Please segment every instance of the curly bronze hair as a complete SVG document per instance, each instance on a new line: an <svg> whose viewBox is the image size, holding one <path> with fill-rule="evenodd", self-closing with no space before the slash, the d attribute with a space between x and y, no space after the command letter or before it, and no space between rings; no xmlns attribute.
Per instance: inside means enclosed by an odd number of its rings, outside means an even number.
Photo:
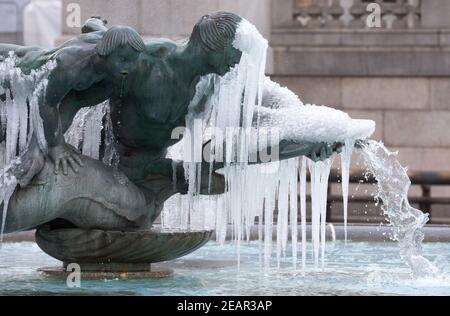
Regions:
<svg viewBox="0 0 450 316"><path fill-rule="evenodd" d="M133 28L126 26L114 26L107 30L100 41L96 47L97 52L99 55L104 57L109 55L115 50L120 47L128 44L135 50L138 52L141 52L145 50L145 45L141 37Z"/></svg>
<svg viewBox="0 0 450 316"><path fill-rule="evenodd" d="M237 28L242 19L241 17L235 14L227 12L216 12L211 14L205 15L198 21L194 27L189 41L202 45L200 46L207 51L218 51L222 50L233 42L234 40Z"/></svg>

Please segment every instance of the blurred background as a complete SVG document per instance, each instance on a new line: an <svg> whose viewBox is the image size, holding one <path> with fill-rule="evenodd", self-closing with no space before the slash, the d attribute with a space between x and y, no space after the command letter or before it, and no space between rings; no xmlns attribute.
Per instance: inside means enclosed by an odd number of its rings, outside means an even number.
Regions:
<svg viewBox="0 0 450 316"><path fill-rule="evenodd" d="M382 141L392 150L398 150L401 162L408 167L413 184L410 196L414 205L431 214L431 224L450 223L450 105L450 0L444 0L237 0L0 0L0 42L51 47L79 33L81 24L90 16L100 16L108 20L108 25L122 24L134 27L147 41L155 37L182 38L188 36L197 20L204 14L219 10L235 12L253 22L270 43L267 73L274 80L290 88L306 103L322 104L342 109L355 118L368 118L376 121L377 129L374 138ZM356 154L354 158L349 221L362 223L383 221L380 210L373 202L374 184L362 183L361 169ZM340 199L339 170L335 171L330 195L328 219L332 222L342 222L342 209ZM372 12L367 12L367 6L373 3L379 4L380 27L367 27L367 19ZM336 158L336 169L340 166Z"/></svg>

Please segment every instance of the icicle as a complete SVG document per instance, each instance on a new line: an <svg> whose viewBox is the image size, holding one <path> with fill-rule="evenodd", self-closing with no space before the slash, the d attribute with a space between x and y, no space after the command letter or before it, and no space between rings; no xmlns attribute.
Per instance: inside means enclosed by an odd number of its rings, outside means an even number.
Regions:
<svg viewBox="0 0 450 316"><path fill-rule="evenodd" d="M23 73L21 69L16 67L17 59L11 52L8 57L0 63L0 95L5 95L5 101L0 104L1 123L2 135L4 135L4 140L1 144L0 170L0 203L3 203L2 217L0 231L0 241L2 241L6 223L9 201L16 188L18 182L11 172L11 168L20 168L21 161L17 156L27 150L28 143L31 139L32 135L36 135L39 147L45 154L47 151L47 143L45 139L42 119L39 114L39 100L43 99L48 82L46 78L56 65L53 61L45 64L37 70L33 70L28 74Z"/></svg>
<svg viewBox="0 0 450 316"><path fill-rule="evenodd" d="M17 155L17 143L19 132L19 114L18 107L14 103L10 95L10 91L7 91L6 94L7 120L8 119L6 134L6 164L9 164Z"/></svg>
<svg viewBox="0 0 450 316"><path fill-rule="evenodd" d="M311 219L312 233L311 238L313 246L313 254L314 266L317 267L318 262L319 258L320 238L320 177L316 162L309 161L309 165L311 178Z"/></svg>
<svg viewBox="0 0 450 316"><path fill-rule="evenodd" d="M332 160L328 159L320 163L320 175L321 179L320 182L320 186L321 194L320 192L321 210L321 258L322 268L324 267L325 257L326 233L326 222L327 208L328 186L328 181L331 168Z"/></svg>
<svg viewBox="0 0 450 316"><path fill-rule="evenodd" d="M307 162L306 157L303 156L301 161L300 174L299 176L300 180L300 199L301 221L301 230L302 250L302 270L304 273L306 265L306 232L306 166Z"/></svg>
<svg viewBox="0 0 450 316"><path fill-rule="evenodd" d="M110 114L111 114L111 110L109 102L105 104L105 111L106 109L105 118L105 125L104 132L105 136L104 143L105 148L103 158L103 163L117 168L119 161L119 155L117 152L115 139L113 129L113 125Z"/></svg>
<svg viewBox="0 0 450 316"><path fill-rule="evenodd" d="M348 206L349 182L349 177L351 158L355 142L354 138L346 140L342 151L340 155L341 159L341 181L343 200L344 227L345 243L347 243L347 228Z"/></svg>
<svg viewBox="0 0 450 316"><path fill-rule="evenodd" d="M117 167L119 161L119 157L115 145L112 122L110 116L110 110L109 99L95 106L82 108L78 111L73 120L71 125L64 135L66 142L78 149L85 155L98 160L100 156L100 150L102 138L102 130L104 130L104 150L102 160L104 164ZM103 119L105 122L105 126L103 126Z"/></svg>
<svg viewBox="0 0 450 316"><path fill-rule="evenodd" d="M100 152L101 138L101 132L103 128L102 122L103 118L106 113L106 109L108 105L108 100L94 107L89 109L89 113L86 117L83 135L83 140L82 151L83 155L85 155L97 160L99 159Z"/></svg>
<svg viewBox="0 0 450 316"><path fill-rule="evenodd" d="M66 142L71 145L80 150L81 150L83 145L84 131L87 119L91 112L90 108L85 107L80 109L76 114L70 126L64 135Z"/></svg>
<svg viewBox="0 0 450 316"><path fill-rule="evenodd" d="M265 193L264 218L264 255L263 266L265 270L270 268L270 263L272 250L273 218L273 214L275 198L275 188L269 185Z"/></svg>
<svg viewBox="0 0 450 316"><path fill-rule="evenodd" d="M326 229L326 215L327 199L328 181L331 165L330 158L324 161L314 162L310 161L311 185L312 225L312 240L313 246L314 266L317 267L319 259L319 250L322 249L321 255L323 265L324 261L325 237Z"/></svg>
<svg viewBox="0 0 450 316"><path fill-rule="evenodd" d="M32 124L30 129L34 135L35 133L39 147L43 153L47 153L48 149L43 126L43 121L40 115L39 108L39 99L44 92L45 91L45 87L48 83L46 79L41 82L39 92L33 94L29 100L30 104L30 120ZM31 139L31 137L28 138Z"/></svg>
<svg viewBox="0 0 450 316"><path fill-rule="evenodd" d="M12 175L10 171L13 166L20 164L20 160L17 158L12 162L6 167L5 167L0 175L0 206L3 202L2 219L1 218L0 234L0 245L3 241L3 237L6 225L6 221L8 208L10 199L15 190L18 183L17 179Z"/></svg>
<svg viewBox="0 0 450 316"><path fill-rule="evenodd" d="M288 236L288 220L289 186L288 161L281 161L279 175L280 179L278 199L278 206L277 229L277 259L278 267L280 267L280 262L281 256L285 257L286 247Z"/></svg>
<svg viewBox="0 0 450 316"><path fill-rule="evenodd" d="M289 159L289 200L290 220L291 232L292 254L292 260L294 272L296 269L297 262L298 232L297 226L298 224L298 205L297 201L298 195L298 159Z"/></svg>

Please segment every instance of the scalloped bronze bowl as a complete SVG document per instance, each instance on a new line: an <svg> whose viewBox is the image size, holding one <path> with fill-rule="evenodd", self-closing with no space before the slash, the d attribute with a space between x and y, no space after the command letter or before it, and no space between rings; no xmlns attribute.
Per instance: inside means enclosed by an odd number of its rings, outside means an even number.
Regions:
<svg viewBox="0 0 450 316"><path fill-rule="evenodd" d="M36 231L36 241L39 247L47 254L65 263L93 263L146 264L172 260L186 255L200 248L210 240L213 231L166 232L146 231L125 232L117 231L108 231L93 229L83 229L75 228L51 230L45 226Z"/></svg>

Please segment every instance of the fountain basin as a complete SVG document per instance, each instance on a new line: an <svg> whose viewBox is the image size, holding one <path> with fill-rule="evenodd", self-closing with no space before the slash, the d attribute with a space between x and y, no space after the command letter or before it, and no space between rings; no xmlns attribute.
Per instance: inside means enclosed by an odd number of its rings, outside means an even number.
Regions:
<svg viewBox="0 0 450 316"><path fill-rule="evenodd" d="M307 260L306 271L302 273L300 256L297 261L297 270L292 270L292 261L288 258L277 268L275 254L272 255L271 268L264 272L259 263L260 253L260 244L256 241L241 244L240 265L236 257L236 244L229 242L222 246L211 241L196 251L174 261L154 264L152 266L175 270L173 277L145 279L99 278L91 279L81 276L81 288L68 288L65 278L54 278L37 271L39 267L59 265L59 261L45 254L36 244L31 242L5 243L0 251L0 295L166 295L222 295L226 296L243 295L397 295L450 295L450 266L450 243L424 242L424 254L429 258L438 259L445 265L445 271L441 277L430 279L413 279L410 274L410 270L399 257L398 246L391 242L345 242L339 241L327 243L325 267L314 269L311 257L312 244L307 242ZM288 243L288 257L292 244ZM275 242L271 247L276 248Z"/></svg>
<svg viewBox="0 0 450 316"><path fill-rule="evenodd" d="M36 231L36 243L47 254L59 260L63 261L65 265L69 263L77 263L81 265L84 271L102 271L106 272L123 271L148 271L150 263L172 260L188 254L203 246L211 237L212 231L165 232L149 231L134 231L128 232L73 228L52 230L45 226Z"/></svg>

